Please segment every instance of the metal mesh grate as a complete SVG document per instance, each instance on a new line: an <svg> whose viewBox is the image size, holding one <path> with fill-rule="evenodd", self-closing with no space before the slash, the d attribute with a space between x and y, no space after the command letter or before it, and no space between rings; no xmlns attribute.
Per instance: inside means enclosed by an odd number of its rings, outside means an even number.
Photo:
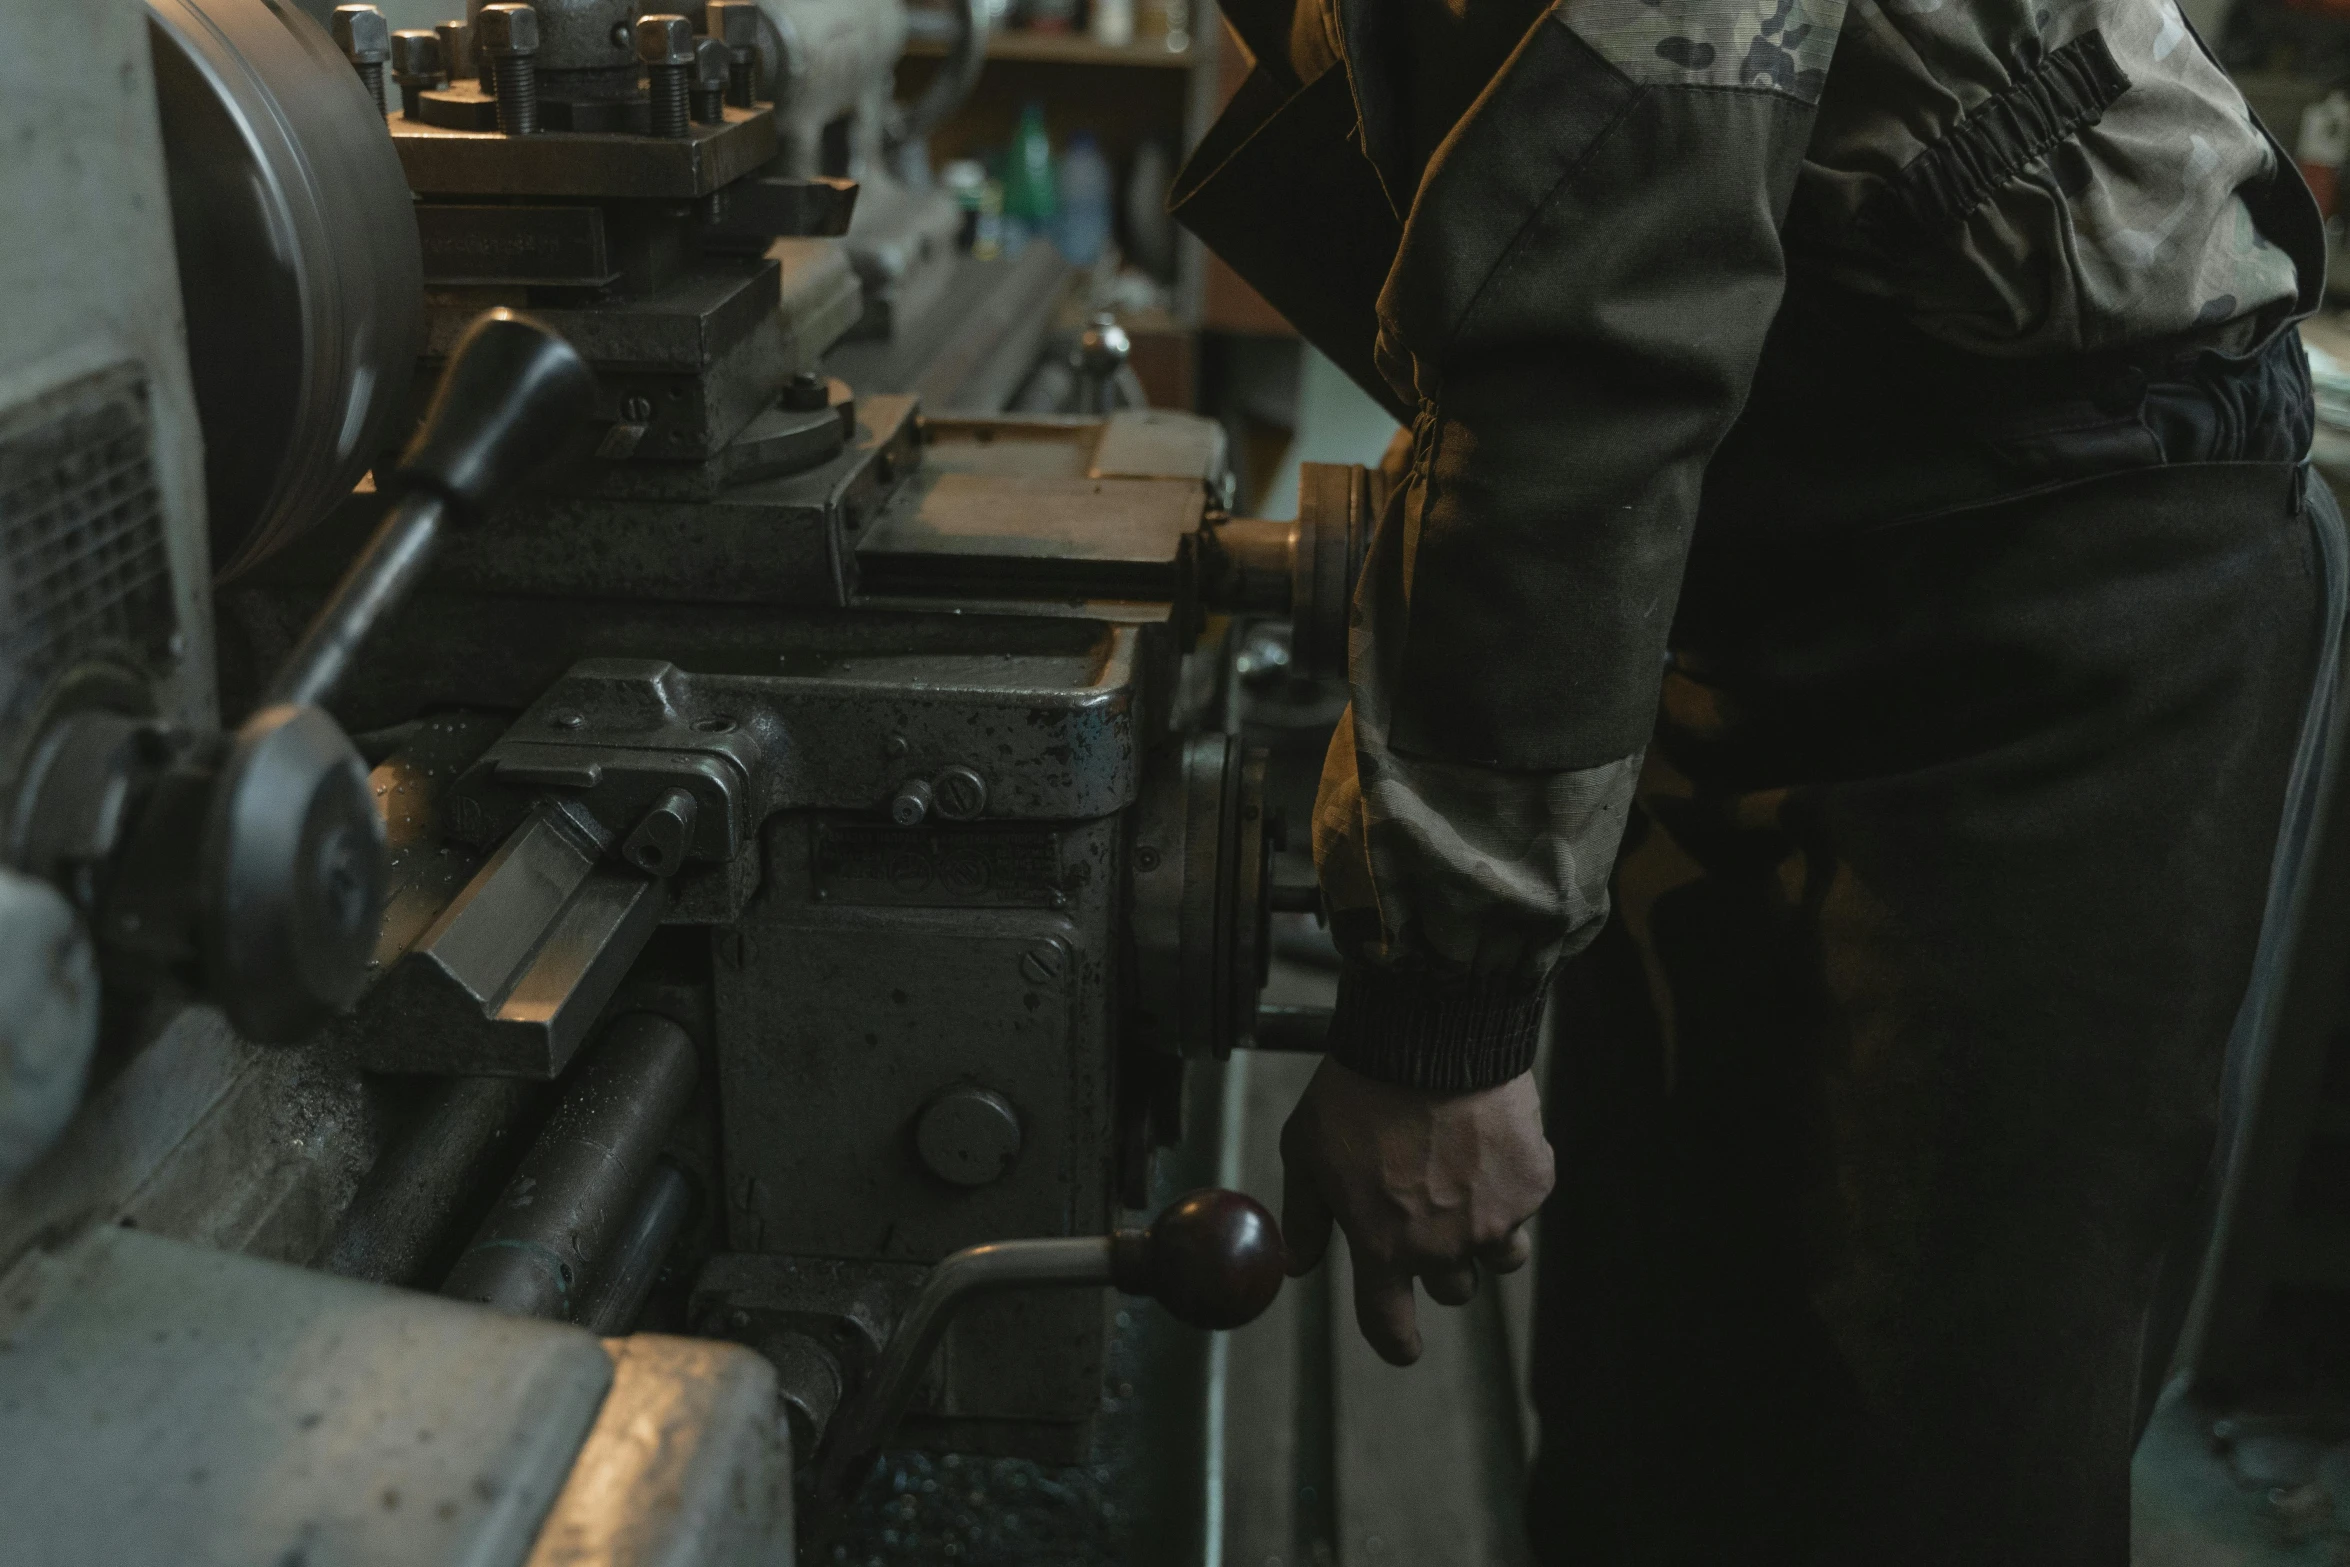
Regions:
<svg viewBox="0 0 2350 1567"><path fill-rule="evenodd" d="M153 468L146 382L136 367L120 366L73 382L0 414L0 725L21 716L47 678L81 657L110 647L152 671L166 658L175 620L160 494Z"/></svg>

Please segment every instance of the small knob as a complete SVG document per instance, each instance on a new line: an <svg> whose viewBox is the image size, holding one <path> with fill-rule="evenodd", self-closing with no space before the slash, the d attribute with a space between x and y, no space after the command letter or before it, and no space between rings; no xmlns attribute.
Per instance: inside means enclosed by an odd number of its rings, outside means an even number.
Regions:
<svg viewBox="0 0 2350 1567"><path fill-rule="evenodd" d="M528 316L498 308L477 319L457 345L419 430L393 475L398 483L438 492L466 512L477 514L548 458L592 410L596 377L578 353L556 332ZM484 21L498 11L529 11L523 6L485 8Z"/></svg>
<svg viewBox="0 0 2350 1567"><path fill-rule="evenodd" d="M1078 352L1080 366L1086 373L1106 377L1126 365L1131 357L1131 338L1112 313L1106 311L1095 314L1079 341Z"/></svg>
<svg viewBox="0 0 2350 1567"><path fill-rule="evenodd" d="M1255 1320L1276 1298L1287 1270L1284 1244L1272 1215L1252 1197L1228 1190L1204 1189L1187 1194L1162 1211L1146 1231L1120 1230L1113 1238L1113 1281L1122 1291L1157 1298L1180 1321L1205 1329L1230 1329Z"/></svg>

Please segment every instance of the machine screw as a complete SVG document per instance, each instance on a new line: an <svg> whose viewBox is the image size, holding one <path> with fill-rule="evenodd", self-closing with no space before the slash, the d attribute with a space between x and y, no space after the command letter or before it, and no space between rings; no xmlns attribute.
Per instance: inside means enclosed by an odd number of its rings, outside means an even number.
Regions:
<svg viewBox="0 0 2350 1567"><path fill-rule="evenodd" d="M1021 973L1029 983L1042 986L1057 985L1066 974L1069 956L1066 946L1057 940L1048 939L1031 948L1020 960Z"/></svg>
<svg viewBox="0 0 2350 1567"><path fill-rule="evenodd" d="M889 808L892 821L901 828L919 826L927 817L933 805L933 791L926 781L914 778L904 784L893 799Z"/></svg>
<svg viewBox="0 0 2350 1567"><path fill-rule="evenodd" d="M576 710L560 709L551 714L548 721L552 727L567 730L575 730L585 725L585 716Z"/></svg>
<svg viewBox="0 0 2350 1567"><path fill-rule="evenodd" d="M680 15L656 13L639 17L635 29L635 51L647 69L649 89L649 127L651 135L672 140L690 136L690 76L695 63L695 40L690 21Z"/></svg>
<svg viewBox="0 0 2350 1567"><path fill-rule="evenodd" d="M756 75L755 54L758 42L758 12L753 0L710 0L706 10L706 29L709 36L723 42L729 50L729 78L726 101L736 107L747 108L752 106Z"/></svg>
<svg viewBox="0 0 2350 1567"><path fill-rule="evenodd" d="M540 44L537 12L527 4L504 3L485 6L480 14L478 48L490 65L497 102L498 130L507 135L535 134L541 128L535 58Z"/></svg>
<svg viewBox="0 0 2350 1567"><path fill-rule="evenodd" d="M693 120L707 124L724 123L726 94L731 68L731 54L721 39L704 38L696 46L691 99Z"/></svg>
<svg viewBox="0 0 2350 1567"><path fill-rule="evenodd" d="M412 121L420 120L420 101L422 92L442 86L444 68L442 38L436 30L402 30L391 35L391 74L401 93L404 117Z"/></svg>
<svg viewBox="0 0 2350 1567"><path fill-rule="evenodd" d="M987 785L982 777L969 767L959 765L946 768L938 775L933 784L938 813L950 820L963 821L977 818L985 809L988 797Z"/></svg>
<svg viewBox="0 0 2350 1567"><path fill-rule="evenodd" d="M331 29L334 41L353 65L381 115L385 108L385 63L389 56L390 38L388 22L374 5L352 4L337 7L332 14Z"/></svg>
<svg viewBox="0 0 2350 1567"><path fill-rule="evenodd" d="M1154 872L1162 862L1160 851L1153 846L1139 846L1135 853L1135 861L1137 869L1145 873Z"/></svg>
<svg viewBox="0 0 2350 1567"><path fill-rule="evenodd" d="M454 83L469 77L478 79L483 71L475 53L472 25L463 20L438 23L434 30L441 43L442 65L450 82Z"/></svg>

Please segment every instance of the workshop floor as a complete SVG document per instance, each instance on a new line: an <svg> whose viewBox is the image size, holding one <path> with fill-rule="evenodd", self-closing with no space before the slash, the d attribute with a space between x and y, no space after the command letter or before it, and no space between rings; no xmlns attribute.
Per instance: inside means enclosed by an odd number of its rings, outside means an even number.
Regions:
<svg viewBox="0 0 2350 1567"><path fill-rule="evenodd" d="M2316 1420L2304 1415L2217 1415L2175 1395L2159 1409L2136 1456L2133 1531L2133 1567L2342 1567L2350 1562L2350 1441L2339 1415Z"/></svg>

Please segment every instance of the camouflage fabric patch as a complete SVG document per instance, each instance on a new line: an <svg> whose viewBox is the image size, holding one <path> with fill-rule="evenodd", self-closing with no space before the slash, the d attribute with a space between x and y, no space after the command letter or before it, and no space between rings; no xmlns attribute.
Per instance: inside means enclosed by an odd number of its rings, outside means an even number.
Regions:
<svg viewBox="0 0 2350 1567"><path fill-rule="evenodd" d="M1846 11L1845 0L1562 0L1557 14L1580 37L1632 80L1653 84L1739 88L1780 93L1810 104L1819 100Z"/></svg>
<svg viewBox="0 0 2350 1567"><path fill-rule="evenodd" d="M1607 913L1607 883L1642 760L1639 754L1594 769L1525 773L1406 756L1386 749L1381 728L1366 719L1360 684L1356 705L1337 726L1314 810L1314 850L1334 935L1349 955L1520 984L1536 982L1594 935Z"/></svg>

